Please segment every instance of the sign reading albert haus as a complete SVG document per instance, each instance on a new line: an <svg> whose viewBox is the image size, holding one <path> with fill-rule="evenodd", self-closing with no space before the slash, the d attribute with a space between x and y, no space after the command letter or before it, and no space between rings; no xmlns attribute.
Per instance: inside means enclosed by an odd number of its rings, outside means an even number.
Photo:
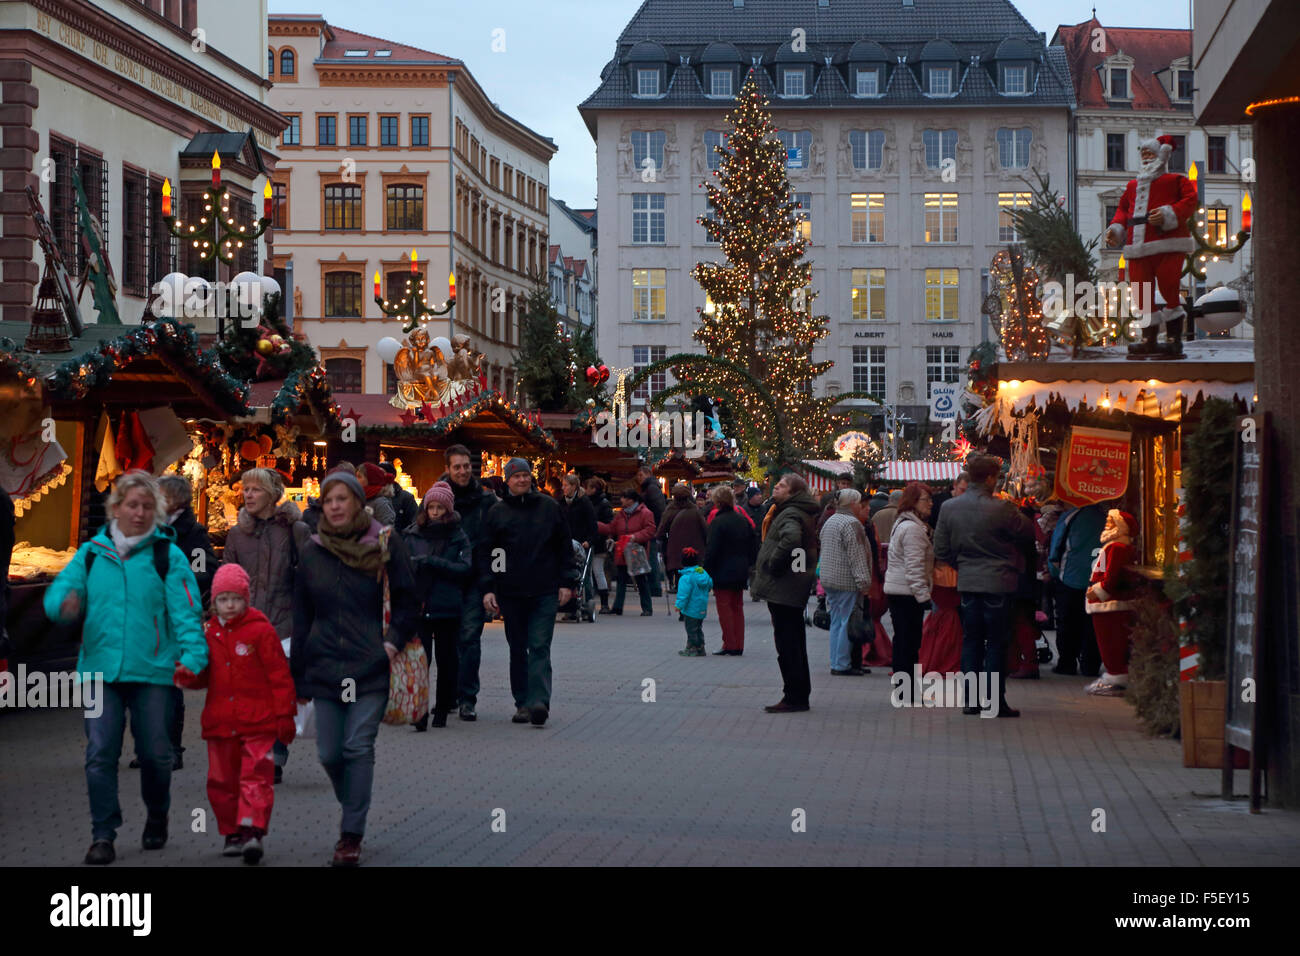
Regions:
<svg viewBox="0 0 1300 956"><path fill-rule="evenodd" d="M252 124L218 103L191 90L67 24L45 13L34 12L34 30L53 42L94 62L118 76L205 118L226 129L235 130L247 129ZM254 134L259 147L273 151L278 145L278 134L254 126Z"/></svg>
<svg viewBox="0 0 1300 956"><path fill-rule="evenodd" d="M1072 428L1057 469L1056 496L1068 505L1078 507L1121 497L1128 487L1131 432L1077 426Z"/></svg>

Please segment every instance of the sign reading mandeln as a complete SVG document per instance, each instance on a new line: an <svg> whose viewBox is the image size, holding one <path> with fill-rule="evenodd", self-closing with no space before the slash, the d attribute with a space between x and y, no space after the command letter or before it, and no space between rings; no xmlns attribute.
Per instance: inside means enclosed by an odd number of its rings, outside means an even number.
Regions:
<svg viewBox="0 0 1300 956"><path fill-rule="evenodd" d="M1063 448L1056 475L1056 496L1069 505L1078 507L1122 497L1128 487L1131 432L1075 426Z"/></svg>

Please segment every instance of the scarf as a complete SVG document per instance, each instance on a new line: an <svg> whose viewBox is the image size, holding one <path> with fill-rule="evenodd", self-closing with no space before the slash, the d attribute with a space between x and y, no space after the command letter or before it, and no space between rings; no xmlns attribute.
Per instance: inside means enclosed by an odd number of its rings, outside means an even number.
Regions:
<svg viewBox="0 0 1300 956"><path fill-rule="evenodd" d="M342 526L333 526L322 512L318 527L317 540L322 546L346 565L371 575L378 579L388 558L386 549L378 537L370 533L373 525L377 524L367 510L362 507L349 524Z"/></svg>
<svg viewBox="0 0 1300 956"><path fill-rule="evenodd" d="M769 509L762 522L761 535L761 539L765 540L767 536L769 528L774 518L778 508L775 506Z"/></svg>
<svg viewBox="0 0 1300 956"><path fill-rule="evenodd" d="M109 526L110 536L119 555L124 558L130 555L142 541L153 533L153 528L137 536L126 536L120 529L116 519L111 519Z"/></svg>

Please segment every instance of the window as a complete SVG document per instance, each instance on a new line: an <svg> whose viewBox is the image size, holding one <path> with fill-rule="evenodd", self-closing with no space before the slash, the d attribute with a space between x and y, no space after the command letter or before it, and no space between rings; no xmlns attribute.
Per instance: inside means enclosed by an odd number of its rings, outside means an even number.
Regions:
<svg viewBox="0 0 1300 956"><path fill-rule="evenodd" d="M933 95L949 95L953 92L952 83L952 69L947 67L930 67L928 71L928 94Z"/></svg>
<svg viewBox="0 0 1300 956"><path fill-rule="evenodd" d="M639 171L645 168L645 160L650 159L653 170L658 171L664 169L664 154L665 132L661 130L632 130L631 135L631 141L633 149L633 160L634 170Z"/></svg>
<svg viewBox="0 0 1300 956"><path fill-rule="evenodd" d="M851 195L851 241L855 243L884 243L884 194L878 193L866 194L856 193Z"/></svg>
<svg viewBox="0 0 1300 956"><path fill-rule="evenodd" d="M922 138L925 154L925 161L928 168L939 169L944 159L955 160L956 156L957 130L953 129L944 130L932 129L924 129Z"/></svg>
<svg viewBox="0 0 1300 956"><path fill-rule="evenodd" d="M1177 135L1172 137L1174 141L1174 145L1169 159L1168 168L1170 172L1185 172L1187 168L1186 151L1186 137L1182 135Z"/></svg>
<svg viewBox="0 0 1300 956"><path fill-rule="evenodd" d="M386 189L386 228L390 230L424 230L424 187L419 185L389 185Z"/></svg>
<svg viewBox="0 0 1300 956"><path fill-rule="evenodd" d="M285 115L288 120L288 126L282 131L282 145L287 146L297 146L301 145L301 119L300 115L295 114L293 115Z"/></svg>
<svg viewBox="0 0 1300 956"><path fill-rule="evenodd" d="M661 244L665 242L665 193L633 195L633 243L656 243Z"/></svg>
<svg viewBox="0 0 1300 956"><path fill-rule="evenodd" d="M272 229L288 229L288 191L286 183L272 183Z"/></svg>
<svg viewBox="0 0 1300 956"><path fill-rule="evenodd" d="M108 168L102 156L81 146L77 153L77 167L81 180L88 210L99 218L102 235L101 246L101 254L107 258L109 254L109 238L111 234L109 218L109 207ZM84 248L78 247L78 265L77 274L85 275L86 259Z"/></svg>
<svg viewBox="0 0 1300 956"><path fill-rule="evenodd" d="M718 97L733 97L733 71L729 68L713 68L710 72L710 95Z"/></svg>
<svg viewBox="0 0 1300 956"><path fill-rule="evenodd" d="M1177 98L1181 100L1192 100L1194 93L1194 71L1187 69L1176 70L1176 82Z"/></svg>
<svg viewBox="0 0 1300 956"><path fill-rule="evenodd" d="M856 346L852 347L853 368L853 390L867 392L881 398L886 397L885 346Z"/></svg>
<svg viewBox="0 0 1300 956"><path fill-rule="evenodd" d="M1225 173L1227 162L1227 137L1219 135L1208 135L1207 172L1212 173Z"/></svg>
<svg viewBox="0 0 1300 956"><path fill-rule="evenodd" d="M426 271L422 268L416 273L412 274L408 268L403 269L390 271L385 274L384 292L387 299L390 303L401 303L408 294L408 281L410 285L410 292L418 291L420 281L424 280Z"/></svg>
<svg viewBox="0 0 1300 956"><path fill-rule="evenodd" d="M361 115L359 116L349 116L349 146L367 146L368 122L368 116Z"/></svg>
<svg viewBox="0 0 1300 956"><path fill-rule="evenodd" d="M1128 70L1125 68L1111 68L1109 72L1110 86L1110 99L1129 99Z"/></svg>
<svg viewBox="0 0 1300 956"><path fill-rule="evenodd" d="M231 240L236 244L232 247L236 256L234 267L236 272L253 272L258 268L257 245L255 241L244 241L242 246L237 244L242 240ZM230 197L229 202L230 213L237 223L256 222L260 217L260 211L256 210L251 200L238 197Z"/></svg>
<svg viewBox="0 0 1300 956"><path fill-rule="evenodd" d="M876 67L869 68L858 68L855 72L855 84L854 88L856 96L878 96L880 92L880 70Z"/></svg>
<svg viewBox="0 0 1300 956"><path fill-rule="evenodd" d="M399 136L398 129L399 117L395 115L384 115L379 117L380 121L380 146L387 146L391 147L399 145Z"/></svg>
<svg viewBox="0 0 1300 956"><path fill-rule="evenodd" d="M879 170L883 163L883 149L885 141L885 132L881 130L851 130L849 135L851 162L855 170Z"/></svg>
<svg viewBox="0 0 1300 956"><path fill-rule="evenodd" d="M806 244L811 243L812 239L811 214L812 193L793 193L792 198L797 205L793 211L796 221L794 235L795 239L801 236Z"/></svg>
<svg viewBox="0 0 1300 956"><path fill-rule="evenodd" d="M885 299L886 277L885 270L881 268L853 269L851 274L852 290L851 288L852 318L856 320L884 321L885 317Z"/></svg>
<svg viewBox="0 0 1300 956"><path fill-rule="evenodd" d="M1223 206L1215 206L1206 208L1206 232L1209 236L1208 242L1214 245L1226 245L1228 238L1228 209Z"/></svg>
<svg viewBox="0 0 1300 956"><path fill-rule="evenodd" d="M780 130L777 135L786 148L787 158L787 168L806 168L808 164L811 141L811 132L806 130L796 131Z"/></svg>
<svg viewBox="0 0 1300 956"><path fill-rule="evenodd" d="M998 241L1002 243L1015 243L1020 242L1022 238L1018 234L1012 212L1017 209L1026 209L1030 206L1032 195L1028 192L1006 192L998 194L999 211L998 226Z"/></svg>
<svg viewBox="0 0 1300 956"><path fill-rule="evenodd" d="M926 362L927 402L930 398L930 385L937 383L958 383L963 370L959 357L959 346L926 346Z"/></svg>
<svg viewBox="0 0 1300 956"><path fill-rule="evenodd" d="M1122 133L1108 133L1106 137L1106 170L1111 171L1124 171L1126 167L1126 135Z"/></svg>
<svg viewBox="0 0 1300 956"><path fill-rule="evenodd" d="M666 321L666 269L633 269L633 321Z"/></svg>
<svg viewBox="0 0 1300 956"><path fill-rule="evenodd" d="M1103 225L1108 226L1113 220L1118 209L1118 203L1106 203L1104 206L1104 216Z"/></svg>
<svg viewBox="0 0 1300 956"><path fill-rule="evenodd" d="M957 237L958 193L925 193L924 197L925 219L925 227L924 242L929 243L956 243Z"/></svg>
<svg viewBox="0 0 1300 956"><path fill-rule="evenodd" d="M329 272L324 277L324 316L329 317L353 317L358 318L362 316L362 301L363 279L359 272Z"/></svg>
<svg viewBox="0 0 1300 956"><path fill-rule="evenodd" d="M633 374L637 374L653 362L661 361L666 358L666 346L633 346ZM631 396L631 400L635 402L645 402L653 394L658 394L666 389L666 372L661 371L652 375L647 382L638 387Z"/></svg>
<svg viewBox="0 0 1300 956"><path fill-rule="evenodd" d="M660 75L658 69L637 69L637 95L642 97L659 96L659 85Z"/></svg>
<svg viewBox="0 0 1300 956"><path fill-rule="evenodd" d="M123 191L122 196L123 218L122 255L123 291L129 295L145 296L147 292L148 223L147 212L147 182L145 174L128 169L123 171Z"/></svg>
<svg viewBox="0 0 1300 956"><path fill-rule="evenodd" d="M164 276L174 271L173 265L175 258L175 239L171 236L163 219L161 210L162 198L162 180L152 177L149 182L148 208L150 218L147 286L151 289Z"/></svg>
<svg viewBox="0 0 1300 956"><path fill-rule="evenodd" d="M324 188L324 214L323 227L327 230L358 230L362 228L362 191L360 186L355 184L332 184Z"/></svg>
<svg viewBox="0 0 1300 956"><path fill-rule="evenodd" d="M295 73L295 55L293 49L284 49L280 54L280 74L283 76L293 76Z"/></svg>
<svg viewBox="0 0 1300 956"><path fill-rule="evenodd" d="M319 115L317 119L318 123L318 136L317 140L318 146L337 146L337 117L333 115Z"/></svg>
<svg viewBox="0 0 1300 956"><path fill-rule="evenodd" d="M267 74L268 78L274 77L275 73L275 67L276 59L274 49L268 48Z"/></svg>
<svg viewBox="0 0 1300 956"><path fill-rule="evenodd" d="M1028 92L1028 68L1024 66L1008 66L1003 68L1003 94L1023 94Z"/></svg>
<svg viewBox="0 0 1300 956"><path fill-rule="evenodd" d="M1028 128L1010 128L1002 127L997 130L996 137L999 149L999 160L1002 168L1023 168L1029 166L1029 156L1032 139L1032 131Z"/></svg>
<svg viewBox="0 0 1300 956"><path fill-rule="evenodd" d="M358 394L362 393L362 363L360 359L350 358L330 358L325 360L327 378L332 392L337 393Z"/></svg>
<svg viewBox="0 0 1300 956"><path fill-rule="evenodd" d="M723 132L716 130L707 130L704 135L705 158L708 169L715 170L720 169L722 154L718 151L723 145Z"/></svg>
<svg viewBox="0 0 1300 956"><path fill-rule="evenodd" d="M958 290L958 270L954 268L925 269L925 301L926 319L930 321L953 321L957 320Z"/></svg>
<svg viewBox="0 0 1300 956"><path fill-rule="evenodd" d="M411 119L411 147L425 147L429 146L429 118L424 116L413 116Z"/></svg>
<svg viewBox="0 0 1300 956"><path fill-rule="evenodd" d="M800 97L806 95L806 74L804 68L787 68L783 70L783 95Z"/></svg>

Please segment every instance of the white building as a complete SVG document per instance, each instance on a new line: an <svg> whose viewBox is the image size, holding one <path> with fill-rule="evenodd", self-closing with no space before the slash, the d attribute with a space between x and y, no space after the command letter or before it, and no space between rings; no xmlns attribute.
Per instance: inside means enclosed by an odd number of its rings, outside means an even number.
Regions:
<svg viewBox="0 0 1300 956"><path fill-rule="evenodd" d="M597 264L598 238L595 209L573 210L563 202L552 197L550 201L550 216L549 285L553 300L573 331L583 328L595 331L598 313L597 300Z"/></svg>
<svg viewBox="0 0 1300 956"><path fill-rule="evenodd" d="M598 200L606 221L600 233L600 346L608 365L636 368L677 351L702 351L692 336L705 295L689 275L697 261L723 258L695 220L706 211L703 181L714 166L725 115L751 70L770 103L787 149L790 184L806 211L816 311L830 316L830 333L815 356L837 362L818 386L834 391L866 389L922 415L931 381L958 381L971 348L982 339L982 277L995 253L1017 237L1003 211L1028 201L1028 187L1021 177L1038 169L1063 190L1068 180L1067 146L1072 93L1062 50L1049 47L1007 0L926 0L923 13L895 0L740 0L690 4L648 0L625 28L597 89L580 108L598 149Z"/></svg>

